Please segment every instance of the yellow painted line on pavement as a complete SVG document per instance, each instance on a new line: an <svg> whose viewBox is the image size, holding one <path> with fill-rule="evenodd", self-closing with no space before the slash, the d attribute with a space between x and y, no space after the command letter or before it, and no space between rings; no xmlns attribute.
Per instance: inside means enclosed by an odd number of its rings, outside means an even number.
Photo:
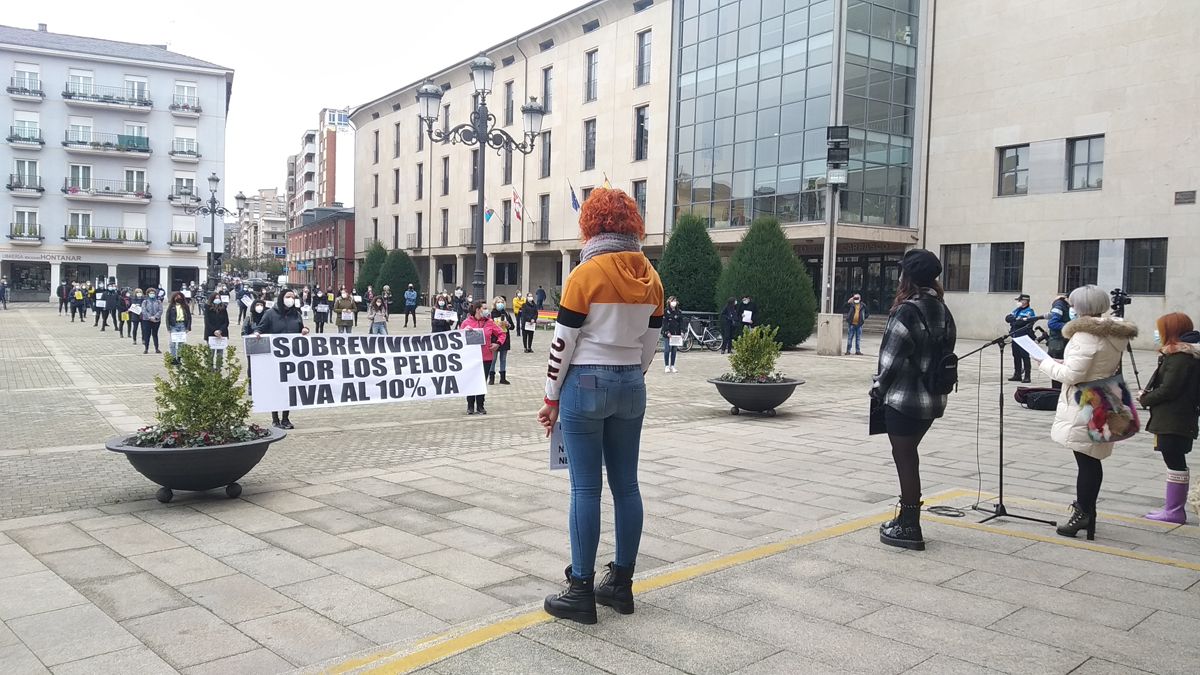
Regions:
<svg viewBox="0 0 1200 675"><path fill-rule="evenodd" d="M926 514L922 519L945 525L1008 536L1027 540L1096 552L1195 571L1200 571L1200 563L1196 563L1098 544L1091 542L1057 535L1053 536L1017 530L1011 530L979 523L969 522Z"/></svg>
<svg viewBox="0 0 1200 675"><path fill-rule="evenodd" d="M345 673L379 664L361 672L373 675L393 675L411 672L497 639L556 619L538 609L492 623L457 635L452 631L436 635L416 643L417 650L401 655L399 650L385 650L351 659L323 670L324 673L337 674ZM784 552L803 546L855 532L888 519L892 513L886 512L858 518L776 542L729 554L634 582L635 593L645 593ZM926 504L942 503L974 495L970 490L950 490L926 499Z"/></svg>

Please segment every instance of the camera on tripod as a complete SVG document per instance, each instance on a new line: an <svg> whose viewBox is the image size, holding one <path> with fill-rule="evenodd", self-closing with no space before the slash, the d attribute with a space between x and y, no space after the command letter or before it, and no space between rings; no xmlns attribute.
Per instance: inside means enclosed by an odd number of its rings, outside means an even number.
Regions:
<svg viewBox="0 0 1200 675"><path fill-rule="evenodd" d="M1111 309L1117 317L1124 317L1125 313L1125 307L1133 302L1133 298L1121 289L1117 288L1109 292L1112 299Z"/></svg>

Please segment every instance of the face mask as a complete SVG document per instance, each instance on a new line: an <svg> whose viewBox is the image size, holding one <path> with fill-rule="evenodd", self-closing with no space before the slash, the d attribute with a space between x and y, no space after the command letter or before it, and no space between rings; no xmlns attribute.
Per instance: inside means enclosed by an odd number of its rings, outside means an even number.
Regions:
<svg viewBox="0 0 1200 675"><path fill-rule="evenodd" d="M1161 345L1161 337L1160 332L1156 329L1153 333L1153 340L1155 345Z"/></svg>
<svg viewBox="0 0 1200 675"><path fill-rule="evenodd" d="M467 299L468 303L474 302L473 300L473 296L468 296Z"/></svg>
<svg viewBox="0 0 1200 675"><path fill-rule="evenodd" d="M254 310L258 313L262 313L264 310L264 306L262 305L256 305Z"/></svg>
<svg viewBox="0 0 1200 675"><path fill-rule="evenodd" d="M289 308L294 307L294 306L296 302L294 298L284 298L284 305Z"/></svg>
<svg viewBox="0 0 1200 675"><path fill-rule="evenodd" d="M1069 310L1068 314L1069 320L1074 320L1078 318L1078 316L1076 311L1072 306Z"/></svg>
<svg viewBox="0 0 1200 675"><path fill-rule="evenodd" d="M502 302L501 303L497 303L496 307L497 309L502 311L506 308L506 304Z"/></svg>
<svg viewBox="0 0 1200 675"><path fill-rule="evenodd" d="M527 302L532 302L533 300L533 296L527 296L526 299Z"/></svg>
<svg viewBox="0 0 1200 675"><path fill-rule="evenodd" d="M151 299L157 298L155 293L151 293L147 296Z"/></svg>
<svg viewBox="0 0 1200 675"><path fill-rule="evenodd" d="M217 298L212 301L213 306L219 306L221 303L221 299Z"/></svg>
<svg viewBox="0 0 1200 675"><path fill-rule="evenodd" d="M679 302L673 301L670 303L670 307L674 309L675 308L677 308Z"/></svg>
<svg viewBox="0 0 1200 675"><path fill-rule="evenodd" d="M455 294L456 297L462 297L463 293L461 290L456 290L454 294Z"/></svg>
<svg viewBox="0 0 1200 675"><path fill-rule="evenodd" d="M750 300L747 296L747 298L743 298L742 301L743 304L747 304L751 301Z"/></svg>
<svg viewBox="0 0 1200 675"><path fill-rule="evenodd" d="M348 294L344 292L342 294L341 292L341 297L344 299L348 297Z"/></svg>
<svg viewBox="0 0 1200 675"><path fill-rule="evenodd" d="M437 303L439 307L444 307L446 303L444 301L440 301Z"/></svg>

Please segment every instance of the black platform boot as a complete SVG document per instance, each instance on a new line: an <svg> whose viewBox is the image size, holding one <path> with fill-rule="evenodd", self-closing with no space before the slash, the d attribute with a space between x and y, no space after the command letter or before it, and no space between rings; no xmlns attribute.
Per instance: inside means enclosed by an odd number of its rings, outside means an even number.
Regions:
<svg viewBox="0 0 1200 675"><path fill-rule="evenodd" d="M272 412L272 425L277 428L281 428L280 425L280 420L278 412Z"/></svg>
<svg viewBox="0 0 1200 675"><path fill-rule="evenodd" d="M1086 512L1082 510L1077 502L1071 504L1071 516L1067 522L1057 527L1056 530L1057 534L1067 537L1074 538L1080 530L1086 530L1086 536L1087 540L1095 540L1095 514Z"/></svg>
<svg viewBox="0 0 1200 675"><path fill-rule="evenodd" d="M897 518L887 521L880 526L880 541L885 544L917 551L925 550L925 543L923 538L919 519L923 501L913 505L899 504L899 513Z"/></svg>
<svg viewBox="0 0 1200 675"><path fill-rule="evenodd" d="M634 602L632 588L633 565L627 568L611 562L607 564L607 571L600 584L595 586L595 597L597 603L610 607L621 614L634 614Z"/></svg>
<svg viewBox="0 0 1200 675"><path fill-rule="evenodd" d="M500 371L500 384L505 385L511 385L511 382L507 380L506 371Z"/></svg>
<svg viewBox="0 0 1200 675"><path fill-rule="evenodd" d="M596 596L594 590L594 579L579 579L572 576L570 565L565 569L567 588L555 595L547 596L544 602L544 610L552 616L571 620L584 624L597 624L596 603Z"/></svg>

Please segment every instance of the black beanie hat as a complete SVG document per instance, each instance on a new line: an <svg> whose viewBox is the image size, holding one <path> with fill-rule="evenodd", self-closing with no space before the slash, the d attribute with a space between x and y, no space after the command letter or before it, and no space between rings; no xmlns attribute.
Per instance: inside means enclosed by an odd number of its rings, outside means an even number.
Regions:
<svg viewBox="0 0 1200 675"><path fill-rule="evenodd" d="M940 261L935 254L925 249L913 249L906 252L899 263L902 270L911 281L921 286L928 286L942 273L942 266Z"/></svg>

